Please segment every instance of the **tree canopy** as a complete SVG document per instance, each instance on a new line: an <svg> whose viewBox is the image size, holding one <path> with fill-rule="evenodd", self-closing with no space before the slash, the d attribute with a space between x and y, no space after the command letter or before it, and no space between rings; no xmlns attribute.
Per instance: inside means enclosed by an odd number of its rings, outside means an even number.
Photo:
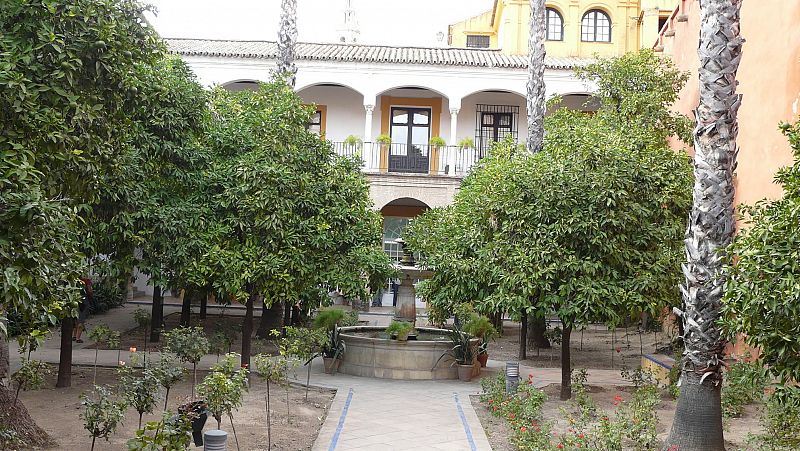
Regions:
<svg viewBox="0 0 800 451"><path fill-rule="evenodd" d="M763 362L770 375L788 388L800 379L800 324L797 320L800 313L800 123L780 127L789 140L794 154L794 165L779 170L775 179L784 189L783 197L776 200L759 202L754 205L740 207L745 226L727 249L728 263L725 270L728 277L725 289L721 326L730 339L740 339L749 345L758 348L758 359Z"/></svg>
<svg viewBox="0 0 800 451"><path fill-rule="evenodd" d="M5 269L0 279L3 295L1 309L29 322L53 324L58 316L74 308L79 293L78 277L86 272L87 229L83 219L100 198L102 181L114 171L127 150L126 141L132 114L127 102L137 79L136 65L153 63L163 53L163 45L143 17L145 8L134 0L78 0L71 2L43 1L2 2L0 9L0 131L0 264Z"/></svg>
<svg viewBox="0 0 800 451"><path fill-rule="evenodd" d="M489 155L465 180L452 206L431 210L412 222L407 231L407 243L423 255L422 264L434 270L434 276L419 289L436 315L447 316L458 303L471 302L484 313L506 311L517 317L526 314L555 314L564 326L564 348L568 348L570 328L592 321L619 325L627 315L644 312L654 313L677 302L685 218L691 202L691 169L687 156L666 146L667 130L661 130L662 140L655 140L646 131L654 126L635 121L625 128L619 127L618 109L605 90L598 91L602 106L595 116L559 109L546 118L545 151L529 156L509 141L494 146ZM603 83L614 84L631 64L641 70L639 60L624 56L596 64ZM640 95L640 104L647 105L651 115L665 115L666 104L646 92ZM680 74L673 69L650 63L648 80L656 80L658 73Z"/></svg>

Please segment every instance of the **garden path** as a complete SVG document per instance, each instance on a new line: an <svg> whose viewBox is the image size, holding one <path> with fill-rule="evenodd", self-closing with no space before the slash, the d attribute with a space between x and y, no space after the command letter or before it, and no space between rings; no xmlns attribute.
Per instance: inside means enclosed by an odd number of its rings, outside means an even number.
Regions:
<svg viewBox="0 0 800 451"><path fill-rule="evenodd" d="M324 374L321 361L314 364L312 384L338 389L336 395L312 451L377 451L432 450L472 451L491 450L488 440L470 401L470 396L481 392L478 380L468 383L456 381L399 381L358 377L340 374L332 375ZM541 387L560 382L561 372L560 368L538 368L520 367L521 377L526 380L531 373L534 385ZM598 385L628 385L617 370L589 370L588 383ZM490 377L503 369L505 363L490 360L483 374Z"/></svg>

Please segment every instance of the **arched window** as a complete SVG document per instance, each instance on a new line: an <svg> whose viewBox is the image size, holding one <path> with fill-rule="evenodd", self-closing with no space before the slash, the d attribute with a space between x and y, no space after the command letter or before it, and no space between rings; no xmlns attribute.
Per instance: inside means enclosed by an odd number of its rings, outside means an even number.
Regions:
<svg viewBox="0 0 800 451"><path fill-rule="evenodd" d="M563 41L563 18L557 10L550 8L546 8L546 39L550 41Z"/></svg>
<svg viewBox="0 0 800 451"><path fill-rule="evenodd" d="M587 42L611 42L611 21L608 15L602 11L598 10L591 10L584 15L582 21L582 41Z"/></svg>

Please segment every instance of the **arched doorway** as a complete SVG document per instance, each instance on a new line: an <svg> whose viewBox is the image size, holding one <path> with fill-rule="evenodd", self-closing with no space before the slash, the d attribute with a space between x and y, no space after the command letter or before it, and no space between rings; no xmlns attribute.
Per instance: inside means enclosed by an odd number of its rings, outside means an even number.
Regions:
<svg viewBox="0 0 800 451"><path fill-rule="evenodd" d="M402 247L395 241L400 237L410 221L430 208L427 204L415 198L398 198L386 205L380 210L383 217L383 249L394 262L398 262L403 254ZM373 301L373 306L393 306L396 302L397 291L399 287L397 280L389 280L382 292L377 294ZM424 303L418 298L417 307L423 307Z"/></svg>

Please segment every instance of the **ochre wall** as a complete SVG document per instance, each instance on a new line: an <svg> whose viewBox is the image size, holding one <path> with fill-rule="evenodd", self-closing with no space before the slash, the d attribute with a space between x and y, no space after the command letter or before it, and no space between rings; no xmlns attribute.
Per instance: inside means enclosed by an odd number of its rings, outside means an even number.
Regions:
<svg viewBox="0 0 800 451"><path fill-rule="evenodd" d="M639 49L641 44L640 33L644 23L653 22L649 28L652 32L647 44L655 39L658 17L658 11L651 19L648 15L641 24L638 19L641 11L640 2L635 0L548 0L545 5L556 10L562 15L564 23L564 41L546 41L547 56L558 57L591 57L597 54L604 56L614 56ZM490 48L501 49L503 53L523 55L528 53L530 6L529 0L498 0L496 8L485 13L450 26L450 46L455 47L466 47L466 34L479 34L491 36ZM611 43L581 42L581 20L586 11L597 9L607 12L612 22ZM659 9L656 4L667 0L643 0L654 4L652 8Z"/></svg>
<svg viewBox="0 0 800 451"><path fill-rule="evenodd" d="M800 9L800 2L788 2L781 0L765 0L757 2L743 2L741 31L746 41L737 78L740 83L737 91L744 96L739 113L739 131L738 144L740 148L736 181L736 202L750 204L762 199L781 197L781 188L773 182L774 174L779 168L790 164L792 155L786 139L778 130L779 122L796 122L800 104ZM699 100L697 74L698 61L697 50L700 23L699 4L696 0L685 0L683 13L689 18L686 22L673 21L670 26L675 32L674 37L662 37L664 54L672 58L680 69L691 71L690 80L681 93L675 108L690 117Z"/></svg>

